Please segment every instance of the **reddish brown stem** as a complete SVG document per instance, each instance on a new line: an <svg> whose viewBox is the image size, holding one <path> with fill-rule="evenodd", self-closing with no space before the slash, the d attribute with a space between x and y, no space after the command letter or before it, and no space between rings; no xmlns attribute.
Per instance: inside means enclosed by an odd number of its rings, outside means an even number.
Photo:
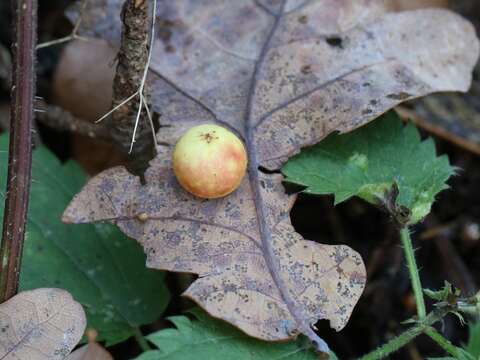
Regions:
<svg viewBox="0 0 480 360"><path fill-rule="evenodd" d="M37 19L37 0L12 0L15 19L13 45L12 43L13 63L11 113L9 156L7 184L3 225L2 241L0 249L0 303L14 296L17 292L28 205L30 184L32 142L31 133L33 118L33 109L35 89L35 55Z"/></svg>

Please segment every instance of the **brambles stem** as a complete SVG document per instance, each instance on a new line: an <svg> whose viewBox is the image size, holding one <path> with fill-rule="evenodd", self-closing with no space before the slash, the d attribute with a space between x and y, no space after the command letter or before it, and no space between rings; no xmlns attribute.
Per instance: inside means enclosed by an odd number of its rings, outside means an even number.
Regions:
<svg viewBox="0 0 480 360"><path fill-rule="evenodd" d="M441 347L449 354L456 358L460 356L459 352L459 348L454 345L448 340L443 337L440 333L438 333L436 329L430 327L430 328L426 329L425 333Z"/></svg>
<svg viewBox="0 0 480 360"><path fill-rule="evenodd" d="M410 235L409 229L406 227L401 229L400 236L408 268L417 308L417 313L419 320L423 319L426 315L426 311L422 287L419 275L419 271L416 263L415 256Z"/></svg>
<svg viewBox="0 0 480 360"><path fill-rule="evenodd" d="M448 310L445 309L441 310L437 310L432 312L426 316L418 323L414 326L388 342L379 348L368 354L360 358L360 360L375 360L382 359L395 352L407 344L415 338L423 333L431 330L433 324L442 319L448 312Z"/></svg>
<svg viewBox="0 0 480 360"><path fill-rule="evenodd" d="M31 134L34 110L35 80L35 53L37 22L37 0L12 0L15 17L15 28L12 48L13 56L13 80L12 89L10 138L7 183L3 224L2 240L0 250L0 304L16 294L18 287L22 251L25 231L29 197L31 169L32 138Z"/></svg>
<svg viewBox="0 0 480 360"><path fill-rule="evenodd" d="M420 279L413 248L409 230L408 228L403 228L400 232L401 241L403 246L404 252L406 259L416 303L418 318L421 320L425 318L426 314L426 310L423 293L423 290ZM447 352L455 356L453 353L458 354L458 349L433 328L427 328L425 331L426 334Z"/></svg>
<svg viewBox="0 0 480 360"><path fill-rule="evenodd" d="M423 333L427 334L431 338L448 353L453 356L458 356L459 352L458 348L452 344L432 327L434 323L440 320L448 313L447 309L440 311L434 311L427 316L422 287L416 262L409 230L407 227L401 229L400 236L410 276L412 286L415 298L419 323L388 342L376 350L362 357L361 360L373 360L382 359L404 346L418 336Z"/></svg>

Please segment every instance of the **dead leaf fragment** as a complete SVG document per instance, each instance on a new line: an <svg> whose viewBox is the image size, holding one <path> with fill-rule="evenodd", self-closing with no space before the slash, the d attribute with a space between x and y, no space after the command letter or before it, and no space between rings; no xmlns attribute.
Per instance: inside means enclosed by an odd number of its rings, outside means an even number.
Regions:
<svg viewBox="0 0 480 360"><path fill-rule="evenodd" d="M97 331L93 329L88 329L85 334L88 340L88 344L81 347L76 350L69 355L65 360L114 360L110 353L95 341L98 335Z"/></svg>
<svg viewBox="0 0 480 360"><path fill-rule="evenodd" d="M146 250L148 267L173 271L198 273L200 277L184 294L200 304L213 316L225 319L253 336L268 340L290 339L301 331L308 334L312 323L319 318L329 319L332 327L339 330L345 325L365 283L365 270L360 255L345 246L329 246L303 240L294 230L290 223L289 212L296 196L285 196L280 175L260 175L258 190L253 188L247 178L233 195L219 200L201 201L182 190L177 184L168 162L155 163L146 175L147 185L142 186L138 178L129 174L124 168L113 168L92 179L65 212L63 221L80 222L111 219L129 236L137 239ZM149 214L146 221L138 220L138 214ZM257 218L257 208L262 206L263 216Z"/></svg>
<svg viewBox="0 0 480 360"><path fill-rule="evenodd" d="M114 360L110 353L97 343L95 342L89 342L88 344L76 350L68 356L66 360Z"/></svg>
<svg viewBox="0 0 480 360"><path fill-rule="evenodd" d="M436 7L448 7L448 0L385 0L386 6L389 10L395 11L399 11L419 9L425 8Z"/></svg>
<svg viewBox="0 0 480 360"><path fill-rule="evenodd" d="M55 102L74 115L87 121L93 122L99 119L102 115L108 111L112 101L112 86L115 73L115 60L117 49L111 46L108 42L96 39L86 41L76 40L71 42L66 46L61 55L60 61L55 71L53 87Z"/></svg>
<svg viewBox="0 0 480 360"><path fill-rule="evenodd" d="M6 360L23 359L33 359L37 360L48 359L64 359L81 339L86 325L85 314L80 304L74 301L70 294L63 290L57 289L38 289L22 292L0 305L0 359Z"/></svg>
<svg viewBox="0 0 480 360"><path fill-rule="evenodd" d="M103 40L94 39L87 41L75 40L68 44L63 51L54 76L54 101L63 108L79 118L93 123L108 111L112 103L112 89L115 72L115 61L118 50ZM117 149L112 144L73 133L72 138L72 150L74 159L90 174L95 174L109 167L125 163L125 160Z"/></svg>
<svg viewBox="0 0 480 360"><path fill-rule="evenodd" d="M158 139L162 145L146 176L145 186L121 167L110 169L91 180L65 211L64 221L75 223L109 220L115 223L128 235L138 240L146 250L148 266L165 270L196 273L201 277L185 292L210 313L235 325L252 336L267 340L284 340L304 332L323 352L329 348L310 328L319 319L328 319L333 328L340 330L346 323L365 285L365 268L359 254L344 245L328 246L302 239L290 223L289 213L296 196L285 195L281 175L263 172L262 168L274 170L303 147L317 142L333 131L347 132L366 123L402 101L437 91L466 91L470 85L472 69L478 56L479 46L473 27L459 16L445 10L425 10L384 14L383 1L361 0L275 1L251 0L201 2L189 0L173 2L160 2L158 11L159 29L151 66L152 101L162 116ZM205 122L217 123L235 131L245 142L249 155L248 176L237 191L224 199L201 201L184 192L176 182L170 164L171 147L186 128ZM87 16L95 34L103 33L114 43L118 38L118 24L114 23L120 8L120 1L104 0L90 6ZM104 5L104 13L95 11Z"/></svg>

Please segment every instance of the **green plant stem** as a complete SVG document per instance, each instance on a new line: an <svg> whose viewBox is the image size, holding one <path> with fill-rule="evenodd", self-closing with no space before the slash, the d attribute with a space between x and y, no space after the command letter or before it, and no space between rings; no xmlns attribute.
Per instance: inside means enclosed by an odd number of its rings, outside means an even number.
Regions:
<svg viewBox="0 0 480 360"><path fill-rule="evenodd" d="M448 340L443 337L437 330L431 327L425 330L425 333L441 347L448 353L457 359L460 355L459 354L459 349Z"/></svg>
<svg viewBox="0 0 480 360"><path fill-rule="evenodd" d="M447 312L448 311L433 311L420 322L411 328L407 330L398 336L397 336L379 348L368 354L360 358L360 360L375 360L382 359L395 352L421 334L432 329L431 326L436 322L442 319Z"/></svg>
<svg viewBox="0 0 480 360"><path fill-rule="evenodd" d="M373 360L382 359L386 357L390 354L398 350L419 335L423 333L425 329L423 325L418 325L406 331L388 342L379 348L368 354L360 358L360 360Z"/></svg>
<svg viewBox="0 0 480 360"><path fill-rule="evenodd" d="M148 342L143 335L139 327L135 327L133 330L135 339L142 350L144 352L152 350L151 346L148 343Z"/></svg>
<svg viewBox="0 0 480 360"><path fill-rule="evenodd" d="M437 313L433 312L427 316L423 293L421 282L410 235L408 228L402 228L400 232L400 236L408 268L416 303L418 317L420 322L416 325L388 342L383 346L361 358L361 360L372 360L381 359L396 351L411 341L420 334L425 333L429 336L448 353L454 356L458 356L458 349L434 329L431 326L445 315L445 313Z"/></svg>
<svg viewBox="0 0 480 360"><path fill-rule="evenodd" d="M426 314L426 309L423 295L423 291L419 275L419 271L416 263L415 256L410 236L409 229L406 227L401 229L400 236L406 259L411 281L416 303L417 311L418 318L421 320L425 318Z"/></svg>

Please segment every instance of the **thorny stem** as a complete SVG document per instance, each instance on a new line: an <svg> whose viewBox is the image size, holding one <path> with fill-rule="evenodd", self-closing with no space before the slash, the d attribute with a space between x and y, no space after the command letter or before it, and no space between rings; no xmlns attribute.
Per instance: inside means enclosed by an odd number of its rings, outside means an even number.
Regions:
<svg viewBox="0 0 480 360"><path fill-rule="evenodd" d="M416 262L409 230L407 227L401 229L400 235L406 259L416 303L418 318L421 320L425 318L426 314L426 310L422 287L419 275L419 271ZM452 351L458 353L458 349L433 328L427 328L424 332L446 351L451 354Z"/></svg>
<svg viewBox="0 0 480 360"><path fill-rule="evenodd" d="M448 311L444 310L441 311L437 310L424 317L419 323L388 342L379 348L368 354L360 358L360 360L375 360L382 359L395 352L418 336L427 331L430 330L432 325L443 318Z"/></svg>
<svg viewBox="0 0 480 360"><path fill-rule="evenodd" d="M382 359L404 346L421 334L424 333L430 337L449 354L455 357L459 356L459 349L446 339L431 326L442 318L448 313L448 309L438 310L426 315L426 309L424 300L423 291L419 275L419 271L416 262L409 229L405 227L400 230L400 236L410 276L412 287L414 293L419 321L416 325L388 342L376 350L362 357L360 360L373 360Z"/></svg>
<svg viewBox="0 0 480 360"><path fill-rule="evenodd" d="M15 17L15 30L12 48L13 56L13 71L9 157L2 239L0 250L0 303L14 296L17 292L29 197L31 169L32 138L31 134L34 110L35 80L35 53L37 22L37 0L12 0Z"/></svg>
<svg viewBox="0 0 480 360"><path fill-rule="evenodd" d="M148 342L143 335L139 327L134 327L133 330L135 339L143 352L149 351L153 349L151 347L148 343Z"/></svg>
<svg viewBox="0 0 480 360"><path fill-rule="evenodd" d="M431 327L426 329L425 333L441 347L449 354L456 358L460 357L460 352L458 347L454 345L448 340L443 337L437 330Z"/></svg>
<svg viewBox="0 0 480 360"><path fill-rule="evenodd" d="M415 256L410 235L409 229L406 227L401 229L400 236L410 276L412 286L416 303L417 311L418 318L421 320L425 318L426 314L425 301L424 303L423 291L419 275L419 271L416 263Z"/></svg>

